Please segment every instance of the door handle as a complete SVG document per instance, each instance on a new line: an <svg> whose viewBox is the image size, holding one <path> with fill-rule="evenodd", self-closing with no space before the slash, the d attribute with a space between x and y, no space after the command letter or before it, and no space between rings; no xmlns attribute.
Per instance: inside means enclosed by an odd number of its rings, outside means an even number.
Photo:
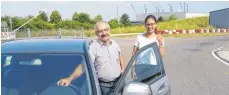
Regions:
<svg viewBox="0 0 229 95"><path fill-rule="evenodd" d="M160 87L158 91L159 94L163 93L166 89L166 86L164 82Z"/></svg>

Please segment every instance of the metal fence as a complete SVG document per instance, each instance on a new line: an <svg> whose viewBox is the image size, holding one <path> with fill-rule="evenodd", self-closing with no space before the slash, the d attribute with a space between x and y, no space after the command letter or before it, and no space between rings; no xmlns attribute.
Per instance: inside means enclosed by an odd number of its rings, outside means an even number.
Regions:
<svg viewBox="0 0 229 95"><path fill-rule="evenodd" d="M26 28L28 29L21 29L17 31L16 32L16 38L25 38L40 37L53 37L55 36L60 38L64 36L78 37L84 37L84 30L83 28L71 29L60 29L62 28L56 29L41 29L37 30Z"/></svg>

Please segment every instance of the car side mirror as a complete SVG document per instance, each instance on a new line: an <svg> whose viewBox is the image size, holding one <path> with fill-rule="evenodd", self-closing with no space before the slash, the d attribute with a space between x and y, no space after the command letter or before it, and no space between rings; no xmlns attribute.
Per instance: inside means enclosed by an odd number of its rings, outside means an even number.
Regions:
<svg viewBox="0 0 229 95"><path fill-rule="evenodd" d="M123 90L123 94L121 95L152 95L151 89L150 89L149 85L143 83L137 82L128 82L130 83L126 84Z"/></svg>

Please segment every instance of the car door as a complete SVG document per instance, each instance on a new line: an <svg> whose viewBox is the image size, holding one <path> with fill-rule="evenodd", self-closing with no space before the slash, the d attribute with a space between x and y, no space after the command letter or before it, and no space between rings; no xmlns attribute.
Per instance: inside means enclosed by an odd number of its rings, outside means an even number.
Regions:
<svg viewBox="0 0 229 95"><path fill-rule="evenodd" d="M115 95L121 95L124 91L125 93L124 89L127 84L131 82L140 83L148 86L150 90L151 95L168 95L170 92L170 85L169 85L167 76L166 76L163 64L162 58L161 58L158 46L156 42L155 42L142 47L136 54L136 55L131 58L125 70L117 84L116 88L115 89ZM134 79L133 80L132 75L134 71L136 75L136 79ZM137 89L139 88L134 88Z"/></svg>

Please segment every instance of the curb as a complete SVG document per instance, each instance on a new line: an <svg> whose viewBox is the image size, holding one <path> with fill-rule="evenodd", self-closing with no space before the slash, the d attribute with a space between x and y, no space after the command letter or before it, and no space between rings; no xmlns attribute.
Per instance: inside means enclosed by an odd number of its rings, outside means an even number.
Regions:
<svg viewBox="0 0 229 95"><path fill-rule="evenodd" d="M226 29L222 28L217 28L219 29L201 29L187 30L159 30L158 32L161 34L188 34L203 33L224 33L229 32L229 28Z"/></svg>
<svg viewBox="0 0 229 95"><path fill-rule="evenodd" d="M228 63L229 63L229 59L225 59L225 58L219 55L219 52L226 51L224 50L219 50L214 53L219 57L219 58Z"/></svg>
<svg viewBox="0 0 229 95"><path fill-rule="evenodd" d="M161 30L157 31L160 32L158 33L163 35L167 34L171 35L176 34L190 34L205 33L229 33L229 28L227 29L202 29L188 30ZM140 33L125 33L121 34L112 34L110 35L115 37L116 36L124 36L129 35L142 34Z"/></svg>

